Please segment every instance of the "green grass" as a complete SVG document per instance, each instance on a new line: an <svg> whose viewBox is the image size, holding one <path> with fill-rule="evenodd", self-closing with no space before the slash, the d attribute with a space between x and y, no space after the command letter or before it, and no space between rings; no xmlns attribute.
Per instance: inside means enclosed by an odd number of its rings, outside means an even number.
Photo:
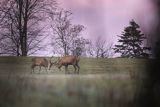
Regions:
<svg viewBox="0 0 160 107"><path fill-rule="evenodd" d="M104 75L98 76L96 78L95 73L94 75L90 75L89 77L85 75L80 76L76 75L44 75L46 76L40 75L28 75L14 76L4 77L4 76L0 78L1 89L0 90L0 106L3 107L11 107L9 106L16 107L45 107L43 106L50 107L76 107L104 107L108 106L121 105L126 106L130 105L135 97L136 90L137 84L135 80L131 80L127 78L125 79L121 78L117 78L111 79Z"/></svg>
<svg viewBox="0 0 160 107"><path fill-rule="evenodd" d="M55 67L52 67L48 74L46 73L44 68L39 75L38 70L40 68L36 68L35 74L31 74L31 57L0 57L0 107L130 107L134 105L134 102L138 94L138 91L143 81L143 77L145 77L146 65L150 61L143 59L122 59L124 58L106 59L82 58L79 64L81 68L79 75L73 74L74 70L72 66L69 67L70 74L65 75L64 70L60 71ZM51 60L56 62L57 57Z"/></svg>
<svg viewBox="0 0 160 107"><path fill-rule="evenodd" d="M119 73L134 72L141 72L146 70L146 65L148 62L147 60L143 59L130 59L124 58L110 59L104 59L86 58L81 58L80 63L79 61L80 69L80 74L94 74L111 73ZM31 57L0 57L0 67L1 71L0 73L9 73L7 72L14 73L30 73L31 71ZM64 67L62 67L62 71L60 71L54 66L52 66L51 71L50 69L49 74L64 74ZM69 66L69 69L70 73L74 73L74 71L73 66ZM35 73L38 73L39 68L37 66L35 69ZM42 74L46 73L44 68L42 68L41 73ZM52 60L53 62L57 60L57 58L53 58Z"/></svg>

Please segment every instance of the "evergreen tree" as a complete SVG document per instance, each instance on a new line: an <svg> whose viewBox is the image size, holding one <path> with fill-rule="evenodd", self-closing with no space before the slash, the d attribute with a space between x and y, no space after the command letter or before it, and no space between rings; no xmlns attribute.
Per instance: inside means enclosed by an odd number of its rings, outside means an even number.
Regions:
<svg viewBox="0 0 160 107"><path fill-rule="evenodd" d="M118 42L121 44L115 45L115 48L113 48L116 54L117 53L121 53L121 57L130 57L134 58L145 57L149 57L149 51L152 49L149 47L143 47L143 42L146 38L141 32L139 29L140 27L134 20L130 21L130 25L124 29L124 33L123 31L121 36L120 37L119 35L120 39L118 39Z"/></svg>

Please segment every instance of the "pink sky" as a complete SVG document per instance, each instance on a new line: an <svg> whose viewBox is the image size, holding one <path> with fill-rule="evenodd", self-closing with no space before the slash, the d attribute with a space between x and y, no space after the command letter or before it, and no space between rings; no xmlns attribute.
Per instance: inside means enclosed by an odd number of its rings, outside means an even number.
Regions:
<svg viewBox="0 0 160 107"><path fill-rule="evenodd" d="M57 0L61 7L65 9L70 10L73 14L73 23L77 24L81 24L85 26L86 30L81 34L86 38L88 38L92 40L95 40L97 36L101 36L108 41L106 42L116 44L117 42L117 35L121 35L121 34L125 27L129 25L129 21L133 19L138 23L143 31L143 33L148 33L151 26L153 30L155 25L156 20L156 16L155 7L152 0ZM45 53L42 54L45 55L52 55L52 51L48 51ZM148 41L149 40L151 40L155 37L149 37ZM50 50L52 49L47 49Z"/></svg>
<svg viewBox="0 0 160 107"><path fill-rule="evenodd" d="M95 36L102 36L108 40L111 41L115 42L117 39L117 35L120 35L124 28L128 25L130 20L133 19L139 24L143 30L147 31L149 30L149 26L153 25L154 27L154 23L156 19L154 6L155 7L151 0L57 0L63 8L70 10L73 12L73 22L77 24L81 24L85 26L86 28L84 35L87 38L93 39L97 37Z"/></svg>

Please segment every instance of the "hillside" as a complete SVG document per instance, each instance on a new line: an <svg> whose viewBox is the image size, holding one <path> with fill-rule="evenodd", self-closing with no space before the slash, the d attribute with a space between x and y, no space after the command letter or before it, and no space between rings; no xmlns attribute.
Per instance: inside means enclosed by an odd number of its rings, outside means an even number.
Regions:
<svg viewBox="0 0 160 107"><path fill-rule="evenodd" d="M43 106L50 107L108 107L130 107L134 106L135 102L139 95L139 91L141 90L143 81L143 77L145 77L145 71L149 62L148 60L140 59L124 59L120 58L114 59L103 59L85 58L81 58L80 65L81 69L79 75L74 75L72 66L69 68L70 74L65 75L64 70L60 71L55 67L54 67L47 73L42 69L41 73L38 72L39 67L34 74L31 74L31 57L0 57L0 107L45 107ZM54 62L57 58L52 59Z"/></svg>

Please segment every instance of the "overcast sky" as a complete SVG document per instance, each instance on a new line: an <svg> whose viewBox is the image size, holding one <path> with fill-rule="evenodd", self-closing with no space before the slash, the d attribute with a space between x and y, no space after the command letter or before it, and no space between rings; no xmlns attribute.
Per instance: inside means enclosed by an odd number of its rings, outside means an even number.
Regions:
<svg viewBox="0 0 160 107"><path fill-rule="evenodd" d="M154 25L155 17L155 7L151 0L57 0L60 5L64 8L72 11L73 13L73 22L75 23L84 25L86 28L84 35L87 38L93 39L97 37L95 36L102 36L109 41L111 41L115 42L117 38L117 35L120 35L124 28L128 25L130 20L133 19L141 26L143 30L147 31L149 30L149 26Z"/></svg>
<svg viewBox="0 0 160 107"><path fill-rule="evenodd" d="M151 26L154 30L154 28L156 21L156 10L152 0L57 0L60 6L61 7L67 10L70 10L73 14L73 23L77 24L81 24L85 26L86 30L82 34L84 37L92 40L95 41L97 36L101 36L105 39L106 39L108 43L111 43L116 44L117 40L117 35L120 35L124 29L124 27L128 26L129 25L129 21L133 19L138 23L143 31L143 33L145 33L149 32ZM49 51L48 51L42 54L49 55L53 53ZM151 37L147 40L150 40L154 37ZM47 49L50 50L52 49Z"/></svg>

